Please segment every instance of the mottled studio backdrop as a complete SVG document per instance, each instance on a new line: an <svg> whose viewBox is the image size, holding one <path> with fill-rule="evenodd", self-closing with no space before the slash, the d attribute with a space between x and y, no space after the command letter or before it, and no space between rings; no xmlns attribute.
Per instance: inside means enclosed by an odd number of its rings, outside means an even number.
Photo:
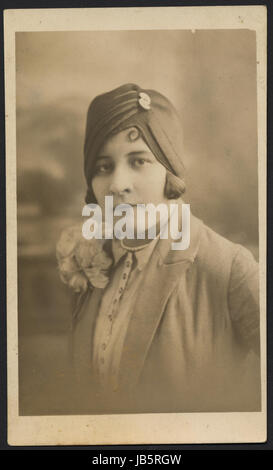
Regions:
<svg viewBox="0 0 273 470"><path fill-rule="evenodd" d="M197 31L40 32L16 34L17 152L19 306L20 408L22 414L57 413L62 406L56 397L57 381L49 385L49 364L54 363L58 377L65 375L66 331L70 321L71 303L69 291L58 279L55 260L55 245L61 229L81 218L85 189L82 165L85 118L89 103L96 95L128 82L134 82L145 88L154 88L169 97L181 115L184 136L187 191L185 199L190 203L193 212L221 234L248 247L258 257L257 121L256 104L256 52L255 33L247 30L229 30Z"/></svg>

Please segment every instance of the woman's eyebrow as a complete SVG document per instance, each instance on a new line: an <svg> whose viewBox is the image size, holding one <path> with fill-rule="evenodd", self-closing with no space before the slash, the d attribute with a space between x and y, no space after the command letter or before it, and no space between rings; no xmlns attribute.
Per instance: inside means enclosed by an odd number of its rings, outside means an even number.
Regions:
<svg viewBox="0 0 273 470"><path fill-rule="evenodd" d="M134 151L130 152L127 154L125 155L128 156L137 156L145 154L150 154L151 152L147 150L140 150L138 151Z"/></svg>
<svg viewBox="0 0 273 470"><path fill-rule="evenodd" d="M100 155L96 158L96 162L97 161L101 159L111 159L111 157L106 155Z"/></svg>
<svg viewBox="0 0 273 470"><path fill-rule="evenodd" d="M151 154L152 152L148 150L135 150L137 151L132 151L127 153L125 156L126 157L135 156L139 156L145 154ZM105 155L101 154L100 156L99 154L96 160L97 161L103 159L111 159L112 157L108 155Z"/></svg>

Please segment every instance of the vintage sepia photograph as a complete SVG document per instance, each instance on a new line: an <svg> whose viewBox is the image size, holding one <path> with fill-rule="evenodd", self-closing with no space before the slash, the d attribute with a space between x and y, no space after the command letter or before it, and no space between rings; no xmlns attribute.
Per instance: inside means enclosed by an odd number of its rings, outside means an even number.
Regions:
<svg viewBox="0 0 273 470"><path fill-rule="evenodd" d="M265 355L266 177L266 82L266 9L262 7L230 7L177 7L56 10L11 10L5 12L6 124L7 133L8 355L9 442L16 445L230 442L261 442L266 439Z"/></svg>

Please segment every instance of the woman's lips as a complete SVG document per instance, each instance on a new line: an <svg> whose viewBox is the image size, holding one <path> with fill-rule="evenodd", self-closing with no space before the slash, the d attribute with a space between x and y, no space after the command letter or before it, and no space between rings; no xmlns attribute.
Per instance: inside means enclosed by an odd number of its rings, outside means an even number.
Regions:
<svg viewBox="0 0 273 470"><path fill-rule="evenodd" d="M112 208L116 209L116 207L122 208L122 206L127 207L128 205L132 207L137 207L138 203L122 202L123 203L119 203L113 206L115 207Z"/></svg>

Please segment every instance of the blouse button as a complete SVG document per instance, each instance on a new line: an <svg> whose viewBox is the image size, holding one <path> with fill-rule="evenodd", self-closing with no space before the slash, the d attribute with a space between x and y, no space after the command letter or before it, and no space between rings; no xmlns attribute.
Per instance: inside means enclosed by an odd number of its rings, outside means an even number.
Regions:
<svg viewBox="0 0 273 470"><path fill-rule="evenodd" d="M109 316L108 314L108 318L111 322L113 317L111 313Z"/></svg>
<svg viewBox="0 0 273 470"><path fill-rule="evenodd" d="M103 343L102 345L102 349L105 350L106 348L106 343Z"/></svg>
<svg viewBox="0 0 273 470"><path fill-rule="evenodd" d="M125 272L123 275L123 279L126 279L127 278L127 274Z"/></svg>
<svg viewBox="0 0 273 470"><path fill-rule="evenodd" d="M130 263L131 264L128 260L126 263L126 267L130 267Z"/></svg>
<svg viewBox="0 0 273 470"><path fill-rule="evenodd" d="M122 293L123 292L123 288L122 287L119 289L119 293Z"/></svg>

